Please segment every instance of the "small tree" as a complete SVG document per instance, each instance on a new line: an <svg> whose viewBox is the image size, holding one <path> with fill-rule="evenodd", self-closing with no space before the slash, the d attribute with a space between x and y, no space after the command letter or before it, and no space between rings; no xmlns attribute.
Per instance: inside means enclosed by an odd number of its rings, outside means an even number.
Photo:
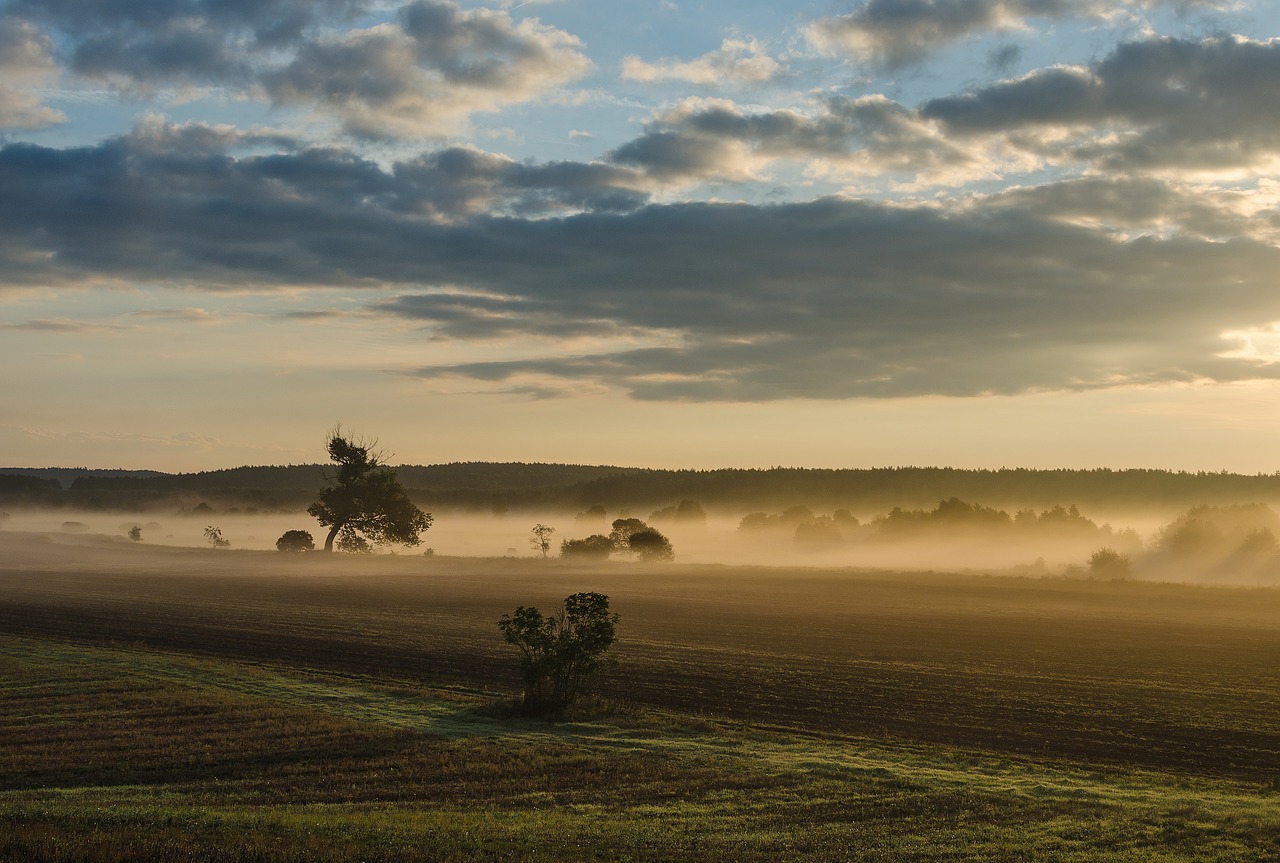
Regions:
<svg viewBox="0 0 1280 863"><path fill-rule="evenodd" d="M220 528L212 526L206 526L203 533L205 538L211 545L214 549L230 547L231 543L223 537Z"/></svg>
<svg viewBox="0 0 1280 863"><path fill-rule="evenodd" d="M1129 574L1131 565L1129 557L1109 547L1104 547L1093 553L1089 559L1089 567L1092 574L1113 579L1122 579Z"/></svg>
<svg viewBox="0 0 1280 863"><path fill-rule="evenodd" d="M607 535L595 534L582 539L567 539L562 541L560 551L561 557L566 558L591 559L603 560L608 558L614 549L614 544Z"/></svg>
<svg viewBox="0 0 1280 863"><path fill-rule="evenodd" d="M551 535L555 533L555 528L538 523L532 528L531 533L530 542L535 551L539 551L544 559L548 556L551 546Z"/></svg>
<svg viewBox="0 0 1280 863"><path fill-rule="evenodd" d="M583 592L566 597L557 615L544 617L537 608L520 606L512 614L504 615L498 624L507 642L521 650L520 668L524 684L524 709L531 713L560 713L575 702L598 673L614 664L614 660L606 655L616 639L618 615L609 613L609 598L601 593Z"/></svg>
<svg viewBox="0 0 1280 863"><path fill-rule="evenodd" d="M674 559L674 551L668 538L656 530L650 528L632 533L628 539L628 545L631 551L637 554L640 560L651 562L669 562Z"/></svg>
<svg viewBox="0 0 1280 863"><path fill-rule="evenodd" d="M142 539L142 530L140 526L134 525L129 529L128 534L129 539L134 542L140 542Z"/></svg>
<svg viewBox="0 0 1280 863"><path fill-rule="evenodd" d="M330 553L341 533L340 549L366 551L371 543L378 545L397 543L414 547L420 543L420 534L431 528L433 517L414 505L392 469L384 465L388 456L373 448L377 442L367 443L344 435L339 425L329 435L327 447L331 460L337 465L336 472L325 477L330 484L320 492L318 501L306 510L329 530L323 547Z"/></svg>
<svg viewBox="0 0 1280 863"><path fill-rule="evenodd" d="M307 530L288 530L276 542L277 550L283 552L302 552L313 551L315 547L314 538Z"/></svg>

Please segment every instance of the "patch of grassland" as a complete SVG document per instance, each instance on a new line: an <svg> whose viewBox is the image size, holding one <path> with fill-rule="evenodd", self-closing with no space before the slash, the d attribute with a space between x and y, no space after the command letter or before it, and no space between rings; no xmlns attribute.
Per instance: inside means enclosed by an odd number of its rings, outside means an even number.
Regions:
<svg viewBox="0 0 1280 863"><path fill-rule="evenodd" d="M384 684L375 678L198 658L140 647L87 646L4 635L0 648L0 861L260 861L581 860L1256 861L1280 859L1280 797L1273 788L1224 779L1186 779L1170 774L992 756L956 748L769 729L744 723L719 723L651 710L613 711L587 721L559 724L496 718L479 696Z"/></svg>

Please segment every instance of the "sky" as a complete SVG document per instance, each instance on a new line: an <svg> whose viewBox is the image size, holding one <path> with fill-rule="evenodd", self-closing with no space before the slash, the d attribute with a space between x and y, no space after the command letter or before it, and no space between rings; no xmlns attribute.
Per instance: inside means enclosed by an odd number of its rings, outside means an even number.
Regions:
<svg viewBox="0 0 1280 863"><path fill-rule="evenodd" d="M1132 467L1273 473L1280 461L1280 3L1207 0L831 0L787 4L682 0L477 2L349 0L0 0L0 425L0 464L180 470L323 461L325 434L339 421L407 463L532 461L690 468L791 466Z"/></svg>

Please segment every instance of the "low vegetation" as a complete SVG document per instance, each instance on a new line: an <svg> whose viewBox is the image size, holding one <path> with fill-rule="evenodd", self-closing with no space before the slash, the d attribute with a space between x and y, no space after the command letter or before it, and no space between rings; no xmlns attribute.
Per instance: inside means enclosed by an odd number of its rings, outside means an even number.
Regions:
<svg viewBox="0 0 1280 863"><path fill-rule="evenodd" d="M506 642L519 648L521 677L524 683L523 709L526 714L561 715L581 698L594 683L600 672L617 664L608 654L615 641L619 616L610 613L608 596L593 592L580 592L566 597L556 614L543 616L537 608L520 606L512 613L503 616L498 624Z"/></svg>

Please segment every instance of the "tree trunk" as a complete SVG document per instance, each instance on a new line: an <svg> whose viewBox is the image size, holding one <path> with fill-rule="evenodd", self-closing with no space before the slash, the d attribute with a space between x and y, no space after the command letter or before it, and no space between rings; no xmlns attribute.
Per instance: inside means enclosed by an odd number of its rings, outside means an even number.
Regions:
<svg viewBox="0 0 1280 863"><path fill-rule="evenodd" d="M325 541L324 550L326 552L332 552L335 538L343 525L339 524L335 524L330 529Z"/></svg>

